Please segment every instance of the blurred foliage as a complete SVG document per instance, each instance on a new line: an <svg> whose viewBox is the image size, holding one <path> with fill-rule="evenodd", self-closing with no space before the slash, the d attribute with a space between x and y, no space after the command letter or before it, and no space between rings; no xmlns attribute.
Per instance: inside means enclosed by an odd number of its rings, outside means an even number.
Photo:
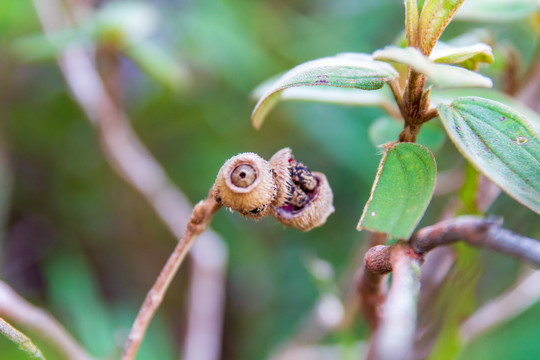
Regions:
<svg viewBox="0 0 540 360"><path fill-rule="evenodd" d="M194 203L206 195L222 162L239 152L254 151L266 158L282 147L291 146L296 157L311 168L326 173L334 192L336 212L324 227L305 233L282 227L271 219L252 222L222 210L214 219L212 227L224 237L230 250L223 359L265 359L300 330L321 293L304 264L307 256L319 257L333 266L338 284L346 290L351 286L350 272L361 265L361 259L352 255L366 246L366 234L354 230L368 196L380 156L369 136L371 124L386 114L380 109L289 102L278 106L259 132L250 125L250 91L267 78L308 60L350 51L370 53L398 39L403 27L403 2L396 0L294 0L284 1L214 0L180 1L160 0L143 2L150 10L139 15L157 18L154 30L125 48L121 69L126 108L137 132L176 183ZM172 248L175 241L139 194L117 177L103 157L95 131L71 96L52 56L73 41L89 47L101 37L62 37L53 47L36 49L45 41L31 0L4 0L0 2L0 250L0 276L28 300L51 311L94 356L116 358L139 305ZM471 37L485 36L495 48L495 65L480 68L503 88L507 49L512 48L518 55L517 73L521 80L535 57L538 35L531 19L521 17L497 24L455 21L443 36L444 42L467 32ZM466 347L462 359L525 359L540 354L537 317L540 309L538 304L523 315ZM185 297L189 274L185 265L173 284L157 317L153 322L138 359L175 359L185 330ZM476 297L480 304L502 292L515 279L519 263L492 252L479 251L484 272L479 276ZM488 212L505 217L507 227L532 237L540 237L537 216L503 194ZM465 163L450 142L443 142L437 123L424 143L435 148L439 171L465 167ZM330 334L322 342L348 347L368 336L362 319L354 327ZM436 222L450 198L446 195L435 198L420 226ZM0 337L0 353L4 359L25 358L11 343ZM94 1L102 10L109 1ZM36 50L44 51L36 62Z"/></svg>

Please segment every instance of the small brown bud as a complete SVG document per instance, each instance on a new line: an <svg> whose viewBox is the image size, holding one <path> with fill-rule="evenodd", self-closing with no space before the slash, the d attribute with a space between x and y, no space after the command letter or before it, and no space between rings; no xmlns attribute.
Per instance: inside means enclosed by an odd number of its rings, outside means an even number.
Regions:
<svg viewBox="0 0 540 360"><path fill-rule="evenodd" d="M238 211L241 215L258 219L264 216L268 213L270 205L276 197L276 187L274 173L269 163L256 154L252 153L242 153L231 158L221 168L217 176L215 184L215 196L217 200L227 207L234 211Z"/></svg>

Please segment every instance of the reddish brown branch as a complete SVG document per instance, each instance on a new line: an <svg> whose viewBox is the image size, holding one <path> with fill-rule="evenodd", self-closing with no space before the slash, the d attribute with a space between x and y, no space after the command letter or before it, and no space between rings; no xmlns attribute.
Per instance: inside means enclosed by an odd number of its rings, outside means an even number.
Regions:
<svg viewBox="0 0 540 360"><path fill-rule="evenodd" d="M460 240L474 246L488 248L517 258L531 263L540 266L540 244L537 240L526 237L505 229L500 226L502 222L499 220L488 219L471 216L465 216L440 222L434 225L422 229L415 233L411 239L410 244L416 253L423 254L438 246L451 244Z"/></svg>
<svg viewBox="0 0 540 360"><path fill-rule="evenodd" d="M122 357L123 360L130 360L135 359L136 354L149 324L158 307L161 303L166 292L171 282L188 252L196 237L207 228L214 213L220 209L221 205L216 202L212 188L206 200L198 203L195 207L192 215L182 238L178 243L173 252L170 256L152 288L148 293L141 307L129 334Z"/></svg>
<svg viewBox="0 0 540 360"><path fill-rule="evenodd" d="M417 292L416 287L411 285L419 275L411 273L410 267L414 267L414 262L421 263L423 255L436 247L450 244L461 240L472 245L492 249L535 264L540 266L540 242L517 234L502 228L500 220L488 219L471 216L465 216L454 219L446 220L420 230L414 234L409 243L400 242L392 246L375 246L368 250L365 256L363 270L357 282L357 287L362 303L362 311L369 324L376 330L376 334L389 332L387 335L376 335L374 344L380 336L387 338L393 330L387 329L378 330L386 322L403 321L407 322L406 326L410 326L411 322L407 319L395 320L391 314L395 311L399 314L400 301L391 298L392 288L401 289L393 291L401 294L404 302L408 302L406 291ZM381 290L383 275L391 271L394 275L391 289L385 303L384 295ZM379 355L375 356L382 348L377 350L373 344L369 354L379 359ZM400 279L409 282L409 286L403 284L399 285ZM409 339L409 331L399 336ZM403 339L402 347L408 346ZM416 314L417 309L408 309ZM395 316L406 316L402 313Z"/></svg>
<svg viewBox="0 0 540 360"><path fill-rule="evenodd" d="M382 291L382 283L385 275L392 270L390 260L391 246L378 245L373 247L368 250L364 258L364 266L357 277L357 290L360 296L361 310L366 320L372 329L376 329L378 325L380 316L380 310L385 297Z"/></svg>

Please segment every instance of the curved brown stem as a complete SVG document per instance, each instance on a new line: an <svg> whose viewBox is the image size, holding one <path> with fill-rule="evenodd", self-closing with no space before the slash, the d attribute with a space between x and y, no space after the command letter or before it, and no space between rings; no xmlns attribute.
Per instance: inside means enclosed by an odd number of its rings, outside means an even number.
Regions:
<svg viewBox="0 0 540 360"><path fill-rule="evenodd" d="M411 246L417 253L421 254L425 253L438 246L450 244L461 240L471 245L479 247L489 248L531 263L540 267L540 243L536 240L515 233L501 227L502 221L472 216L463 216L457 218L440 222L432 226L426 227L420 230L414 234L410 241Z"/></svg>
<svg viewBox="0 0 540 360"><path fill-rule="evenodd" d="M165 294L171 282L178 270L188 252L196 237L207 228L213 215L222 207L215 199L212 188L206 200L198 203L195 207L185 232L170 256L153 286L147 295L141 307L132 327L125 345L122 357L123 360L130 360L135 359L136 354L149 324L162 301Z"/></svg>

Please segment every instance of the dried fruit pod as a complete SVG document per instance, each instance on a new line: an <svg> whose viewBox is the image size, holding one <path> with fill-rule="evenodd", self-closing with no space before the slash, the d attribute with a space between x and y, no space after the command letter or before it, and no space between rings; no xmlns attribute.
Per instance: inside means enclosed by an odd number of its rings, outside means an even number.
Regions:
<svg viewBox="0 0 540 360"><path fill-rule="evenodd" d="M294 159L291 148L283 148L274 154L270 160L271 165L276 177L277 194L273 204L276 207L280 207L284 205L291 194L290 191L293 184L290 171L291 163Z"/></svg>
<svg viewBox="0 0 540 360"><path fill-rule="evenodd" d="M264 216L268 213L270 206L276 197L277 192L274 174L269 162L263 159L255 153L242 153L227 160L220 170L217 176L214 187L216 200L232 210L236 211L245 216L258 219Z"/></svg>
<svg viewBox="0 0 540 360"><path fill-rule="evenodd" d="M293 157L289 167L292 184L288 192L289 196L284 204L280 206L272 205L272 215L279 221L285 225L297 228L303 231L308 231L315 227L323 225L330 214L334 213L333 200L333 194L325 175L319 172L311 172L302 163L296 162Z"/></svg>

